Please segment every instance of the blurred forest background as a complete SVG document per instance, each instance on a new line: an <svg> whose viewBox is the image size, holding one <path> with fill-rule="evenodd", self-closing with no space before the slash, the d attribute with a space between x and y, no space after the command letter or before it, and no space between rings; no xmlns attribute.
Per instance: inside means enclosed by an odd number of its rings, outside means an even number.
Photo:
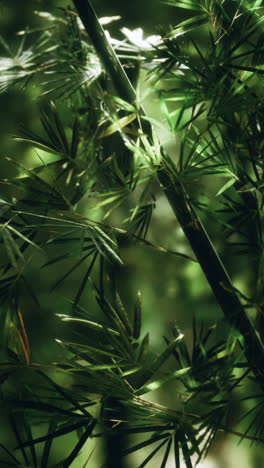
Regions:
<svg viewBox="0 0 264 468"><path fill-rule="evenodd" d="M143 329L150 332L152 348L159 350L165 345L162 336L167 334L171 323L175 323L187 337L190 333L194 316L199 323L203 322L207 326L216 322L222 325L218 328L225 338L226 330L224 320L198 264L188 260L170 255L142 246L127 249L123 247L122 254L125 266L117 275L122 298L129 310L134 302L139 288L142 295L144 320ZM49 267L40 269L49 260L40 253L29 265L28 274L39 303L39 308L25 292L24 302L27 308L27 314L25 318L34 360L46 363L60 358L60 351L53 340L54 336L61 337L70 336L69 327L64 326L54 317L54 313L66 313L70 311L70 301L75 295L82 271L70 276L63 286L51 292L52 283L55 279L50 277ZM18 135L21 124L33 131L38 132L40 128L39 113L39 96L42 90L38 87L29 86L26 91L17 89L0 95L1 179L17 175L17 169L5 159L7 156L21 162L27 167L37 166L39 161L35 151L30 146L12 141L12 135ZM121 16L121 19L109 27L114 37L118 37L120 28L124 26L131 29L142 27L146 35L159 34L186 17L186 13L183 9L179 18L179 10L162 4L160 0L136 0L132 1L114 0L94 0L93 4L98 16ZM0 26L1 34L8 43L12 51L16 51L21 42L21 37L17 33L27 27L39 27L42 23L41 17L34 15L34 11L50 10L54 15L62 13L57 8L72 8L69 1L57 0L1 0L0 5ZM231 468L238 465L244 468L259 467L263 465L260 448L251 446L244 441L239 446L239 438L220 434L214 444L207 461L200 464L201 468ZM158 193L148 240L167 249L176 250L191 256L192 252L165 199ZM204 215L204 219L219 252L224 258L235 285L246 292L253 280L247 267L247 261L231 255L228 246L223 243L224 234L214 220ZM202 203L204 190L211 193L211 203L214 207L217 188L210 179L203 178L203 184L192 188ZM176 399L174 383L152 395L156 402L169 405ZM79 213L91 218L95 218L99 215L89 207L89 200L83 199L80 205ZM94 306L94 300L91 296L91 291L87 290L82 298L82 305L92 311ZM153 96L153 103L150 96L147 105L154 116L158 115L157 104ZM56 272L58 279L65 270L65 264L61 264ZM63 450L64 441L57 444L58 452ZM100 445L94 454L100 461ZM71 116L65 113L65 121L71 120ZM156 461L148 466L158 466ZM135 459L132 466L137 466ZM0 55L4 55L3 48ZM91 466L96 467L91 461Z"/></svg>

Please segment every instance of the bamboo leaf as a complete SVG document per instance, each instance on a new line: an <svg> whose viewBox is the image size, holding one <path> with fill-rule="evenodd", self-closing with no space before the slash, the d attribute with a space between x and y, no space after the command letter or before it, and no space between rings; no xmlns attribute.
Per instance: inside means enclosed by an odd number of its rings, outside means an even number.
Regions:
<svg viewBox="0 0 264 468"><path fill-rule="evenodd" d="M63 154L62 151L57 150L56 148L47 143L47 144L42 143L35 140L33 140L29 138L16 137L15 136L14 141L19 142L26 143L42 150L42 151L54 154L62 155Z"/></svg>
<svg viewBox="0 0 264 468"><path fill-rule="evenodd" d="M132 329L127 312L125 308L117 291L115 291L115 301L116 311L127 332L128 336L132 336Z"/></svg>
<svg viewBox="0 0 264 468"><path fill-rule="evenodd" d="M6 250L8 256L11 264L16 270L18 268L18 264L16 256L18 248L11 235L7 230L2 228L2 234L1 232L2 237ZM20 257L23 261L23 256L21 257L22 254L20 252Z"/></svg>
<svg viewBox="0 0 264 468"><path fill-rule="evenodd" d="M133 337L136 339L138 339L140 335L141 329L141 322L142 318L141 307L142 303L141 298L141 293L142 292L138 291L136 303L134 307L134 313L133 332Z"/></svg>
<svg viewBox="0 0 264 468"><path fill-rule="evenodd" d="M168 462L168 458L169 456L172 443L172 437L168 442L164 456L162 463L160 468L166 468L167 462Z"/></svg>
<svg viewBox="0 0 264 468"><path fill-rule="evenodd" d="M118 131L120 131L127 126L133 121L134 121L137 116L137 113L133 113L133 114L125 116L114 122L109 126L102 132L99 134L97 138L100 139L104 138L113 134L117 132Z"/></svg>
<svg viewBox="0 0 264 468"><path fill-rule="evenodd" d="M88 320L71 317L61 314L56 314L57 316L61 318L62 321L80 324L99 332L104 332L105 330L110 334L116 336L120 336L119 332L108 327L104 327L102 324Z"/></svg>
<svg viewBox="0 0 264 468"><path fill-rule="evenodd" d="M32 245L35 248L41 251L42 251L42 248L35 243L34 242L19 231L13 227L13 226L9 224L8 227L7 225L8 230L12 231L17 236L23 240L28 244Z"/></svg>
<svg viewBox="0 0 264 468"><path fill-rule="evenodd" d="M31 442L33 441L33 437L31 427L26 418L24 416L24 424L26 436L27 439ZM34 468L38 468L38 464L37 455L35 448L35 446L34 444L29 447L31 456L32 464Z"/></svg>
<svg viewBox="0 0 264 468"><path fill-rule="evenodd" d="M132 453L149 445L163 439L167 439L164 441L163 440L164 444L165 444L170 435L169 433L164 433L166 434L161 434L155 435L149 439L146 440L129 448L124 451L124 455L126 455L130 453Z"/></svg>
<svg viewBox="0 0 264 468"><path fill-rule="evenodd" d="M70 151L68 143L64 129L63 125L60 119L55 105L54 102L51 101L50 105L54 118L58 134L59 137L62 145L63 151L64 149L65 154L70 154Z"/></svg>
<svg viewBox="0 0 264 468"><path fill-rule="evenodd" d="M77 457L81 449L91 435L96 424L96 420L93 420L80 438L78 442L70 454L67 458L63 463L63 468L68 468Z"/></svg>
<svg viewBox="0 0 264 468"><path fill-rule="evenodd" d="M203 11L201 3L196 0L163 0L163 3L168 4L168 5L177 7L189 10L198 11Z"/></svg>
<svg viewBox="0 0 264 468"><path fill-rule="evenodd" d="M9 417L12 430L15 436L16 441L19 445L19 449L21 452L23 458L26 465L29 465L29 459L26 451L25 450L24 445L22 441L22 435L19 427L18 426L19 418L17 421L15 418L13 414L11 413Z"/></svg>
<svg viewBox="0 0 264 468"><path fill-rule="evenodd" d="M177 435L177 433L175 433L173 438L174 440L174 452L175 464L175 468L180 468L180 456L179 445L179 441Z"/></svg>
<svg viewBox="0 0 264 468"><path fill-rule="evenodd" d="M176 37L187 32L191 31L196 28L208 22L208 16L205 12L203 14L195 16L179 23L169 34L169 37Z"/></svg>
<svg viewBox="0 0 264 468"><path fill-rule="evenodd" d="M173 340L161 354L155 359L150 367L144 371L142 376L141 377L140 382L141 380L141 386L143 386L152 376L154 374L158 371L163 364L171 355L175 349L180 343L183 338L183 335L181 334Z"/></svg>
<svg viewBox="0 0 264 468"><path fill-rule="evenodd" d="M44 193L50 195L54 198L58 198L64 201L65 203L65 201L62 195L53 187L52 187L42 179L35 174L33 170L26 169L24 166L17 162L9 158L5 158L19 168L29 177L35 182L42 188Z"/></svg>
<svg viewBox="0 0 264 468"><path fill-rule="evenodd" d="M186 466L186 468L193 468L192 459L191 461L190 451L189 451L187 443L185 434L182 434L181 441L181 446L184 459Z"/></svg>
<svg viewBox="0 0 264 468"><path fill-rule="evenodd" d="M85 262L85 261L92 253L93 252L89 252L89 253L85 255L77 262L62 276L54 283L51 289L51 291L55 290L58 287L78 268L81 264Z"/></svg>
<svg viewBox="0 0 264 468"><path fill-rule="evenodd" d="M78 401L73 398L69 392L65 390L48 376L41 371L39 370L36 372L43 377L48 383L57 393L61 394L64 399L65 400L70 402L73 406L87 417L91 417L89 413L85 408L80 405Z"/></svg>
<svg viewBox="0 0 264 468"><path fill-rule="evenodd" d="M146 466L148 463L157 453L167 442L167 440L163 441L150 453L150 454L139 466L138 468L142 468Z"/></svg>
<svg viewBox="0 0 264 468"><path fill-rule="evenodd" d="M18 459L19 458L16 458L10 450L1 443L0 442L0 447L13 461L13 463L8 463L8 467L9 465L13 467L14 467L14 462L18 467L20 463Z"/></svg>
<svg viewBox="0 0 264 468"><path fill-rule="evenodd" d="M225 192L226 190L234 185L237 180L236 178L232 178L222 186L219 190L215 196L217 197L218 196Z"/></svg>
<svg viewBox="0 0 264 468"><path fill-rule="evenodd" d="M82 280L79 288L74 300L73 304L73 308L80 303L79 302L82 295L88 280L89 280L90 276L97 258L97 252L96 252L93 257L87 270Z"/></svg>
<svg viewBox="0 0 264 468"><path fill-rule="evenodd" d="M21 342L22 347L24 352L26 364L28 365L30 364L31 356L31 351L29 343L28 337L25 326L23 318L20 310L18 309L17 313L19 321L21 332L19 332L19 335Z"/></svg>
<svg viewBox="0 0 264 468"><path fill-rule="evenodd" d="M108 257L110 260L122 265L123 263L122 261L111 245L115 246L115 244L112 239L103 232L99 227L95 226L92 229L90 226L90 235L95 246L98 250L99 253L104 257Z"/></svg>
<svg viewBox="0 0 264 468"><path fill-rule="evenodd" d="M138 356L138 360L139 362L143 362L145 359L149 349L149 333L147 333L144 337L140 345Z"/></svg>
<svg viewBox="0 0 264 468"><path fill-rule="evenodd" d="M180 378L191 370L191 367L187 367L179 370L174 371L162 378L154 381L140 388L136 393L138 395L142 395L144 394L158 389L169 382L175 379L180 379Z"/></svg>
<svg viewBox="0 0 264 468"><path fill-rule="evenodd" d="M39 443L45 442L47 441L51 441L55 438L75 431L80 428L85 427L89 421L90 420L84 419L80 421L72 424L67 425L69 424L64 425L59 429L52 432L41 437L36 438L26 442L20 444L17 448L21 449L25 447L30 447Z"/></svg>
<svg viewBox="0 0 264 468"><path fill-rule="evenodd" d="M50 452L52 445L53 439L47 439L45 442L42 454L40 468L47 468L49 460ZM47 435L51 433L52 433L56 432L57 424L58 423L54 420L51 420L47 431Z"/></svg>
<svg viewBox="0 0 264 468"><path fill-rule="evenodd" d="M62 152L63 150L60 139L59 138L57 134L56 129L54 129L54 125L44 111L42 111L41 118L41 122L44 129L47 135L52 143L52 146L54 146L54 148L57 148L59 152ZM39 138L34 138L37 142Z"/></svg>
<svg viewBox="0 0 264 468"><path fill-rule="evenodd" d="M78 150L79 138L79 123L77 119L76 119L73 126L72 135L71 149L70 153L71 157L73 160L76 159Z"/></svg>

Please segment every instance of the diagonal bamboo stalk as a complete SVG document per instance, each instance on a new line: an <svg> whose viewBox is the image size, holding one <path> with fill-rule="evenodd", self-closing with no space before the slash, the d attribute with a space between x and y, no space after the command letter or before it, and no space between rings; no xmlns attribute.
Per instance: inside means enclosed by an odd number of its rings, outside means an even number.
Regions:
<svg viewBox="0 0 264 468"><path fill-rule="evenodd" d="M180 181L176 179L175 175L168 171L165 166L158 169L158 177L167 198L179 222L184 233L189 241L198 261L225 316L230 325L240 332L244 339L244 352L252 370L257 377L263 376L264 368L264 349L262 344L251 321L248 317L235 291L231 281L200 219L188 200L188 196Z"/></svg>
<svg viewBox="0 0 264 468"><path fill-rule="evenodd" d="M103 29L90 2L86 0L72 0L77 10L84 27L90 38L104 69L111 80L114 87L120 97L126 101L132 103L135 99L135 92L121 64L105 34Z"/></svg>
<svg viewBox="0 0 264 468"><path fill-rule="evenodd" d="M233 287L230 279L205 230L197 214L189 201L188 196L182 184L167 166L164 161L157 169L158 179L182 229L188 239L219 305L223 312L229 324L237 330L244 337L244 353L255 376L259 379L264 376L264 347L251 321L248 317ZM117 93L121 97L131 103L135 100L135 92L114 51L108 41L92 7L89 0L72 0L105 70L108 74Z"/></svg>

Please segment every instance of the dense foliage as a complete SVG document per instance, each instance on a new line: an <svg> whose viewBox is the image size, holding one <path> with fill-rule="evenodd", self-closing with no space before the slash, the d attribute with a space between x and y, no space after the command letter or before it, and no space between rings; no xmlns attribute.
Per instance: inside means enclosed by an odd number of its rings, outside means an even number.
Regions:
<svg viewBox="0 0 264 468"><path fill-rule="evenodd" d="M95 466L92 457L94 441L103 438L105 445L104 467L123 467L127 456L139 451L137 458L129 458L131 466L143 467L160 455L159 466L191 467L205 457L219 431L263 445L264 388L263 303L263 126L264 103L262 77L264 70L262 1L170 0L164 2L186 13L185 19L159 35L145 37L141 29L132 31L124 27L113 39L111 25L116 18L97 18L89 1L74 0L71 8L58 10L57 17L49 12L40 12L41 27L20 31L21 41L16 53L1 37L0 91L5 94L15 87L24 90L31 88L39 95L39 133L23 127L15 140L35 148L39 159L33 170L15 157L9 159L18 176L1 180L0 214L1 218L1 361L0 365L1 409L6 426L6 439L0 441L0 466L29 467L80 466L79 454L84 445L88 455L82 466ZM207 327L193 311L192 338L186 340L175 319L159 353L154 353L149 345L149 333L143 333L144 317L140 292L135 291L133 304L122 288L122 276L126 270L124 251L136 245L181 261L199 263L224 318ZM52 332L60 351L54 360L40 361L32 358L25 317L28 303L42 305L30 277L30 265L39 263L43 255L38 275L49 269L53 290L72 283L75 291L68 308L56 314L66 327ZM154 211L161 196L170 205L190 247L190 253L155 244L149 235ZM234 285L215 249L215 244L246 266L242 288ZM176 391L170 407L155 402L154 391L173 384ZM52 450L58 436L74 435L60 456L59 461ZM153 313L154 318L163 312L157 308ZM92 215L83 215L86 206ZM155 113L150 101L155 100Z"/></svg>

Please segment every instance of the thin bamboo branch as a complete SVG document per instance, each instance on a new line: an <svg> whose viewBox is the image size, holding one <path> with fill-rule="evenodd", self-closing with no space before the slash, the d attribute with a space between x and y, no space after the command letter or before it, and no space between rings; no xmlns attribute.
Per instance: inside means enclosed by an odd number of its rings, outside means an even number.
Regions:
<svg viewBox="0 0 264 468"><path fill-rule="evenodd" d="M258 379L264 374L264 348L251 321L248 317L239 298L235 292L230 279L207 234L199 218L189 200L183 185L166 165L162 162L157 172L159 181L181 227L186 235L216 298L229 324L241 333L244 339L244 351L253 372ZM89 0L73 0L85 28L97 52L102 64L109 76L119 96L130 102L135 101L135 92L114 51L108 41L91 5Z"/></svg>

